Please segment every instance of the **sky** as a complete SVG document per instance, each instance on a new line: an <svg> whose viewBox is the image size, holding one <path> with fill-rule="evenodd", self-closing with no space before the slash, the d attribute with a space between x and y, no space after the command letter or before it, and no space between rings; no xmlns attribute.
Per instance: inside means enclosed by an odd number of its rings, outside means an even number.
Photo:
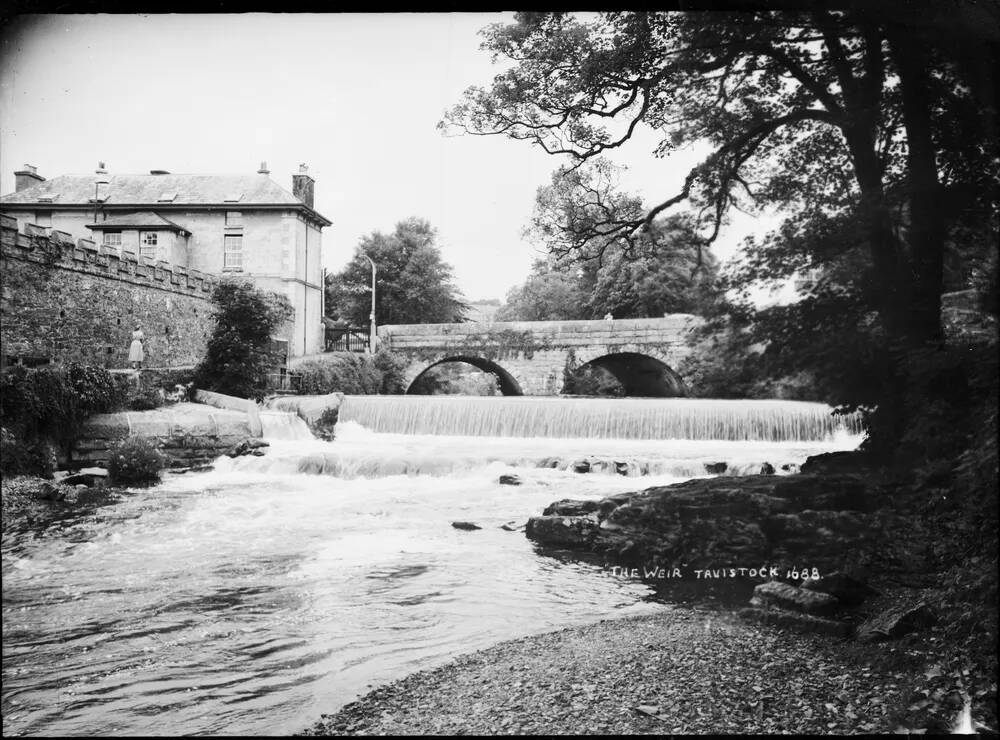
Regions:
<svg viewBox="0 0 1000 740"><path fill-rule="evenodd" d="M469 85L487 85L500 70L480 47L479 29L490 23L510 21L511 14L461 13L399 14L51 15L30 17L3 38L0 72L0 192L14 192L14 171L29 163L43 176L92 173L103 160L112 174L142 174L154 169L193 174L252 174L266 161L275 182L291 191L291 176L304 162L315 179L315 209L334 223L323 231L324 267L336 272L349 260L360 237L374 231L391 232L398 221L416 215L435 226L444 259L453 266L457 285L467 300L503 299L509 289L523 282L542 250L521 237L532 213L536 190L563 161L528 143L499 136L444 136L435 126ZM644 130L613 158L627 168L621 187L655 202L676 192L688 168L705 152L681 151L663 160L651 156L657 137ZM729 259L746 233L766 230L774 221L738 215L713 248L720 258Z"/></svg>

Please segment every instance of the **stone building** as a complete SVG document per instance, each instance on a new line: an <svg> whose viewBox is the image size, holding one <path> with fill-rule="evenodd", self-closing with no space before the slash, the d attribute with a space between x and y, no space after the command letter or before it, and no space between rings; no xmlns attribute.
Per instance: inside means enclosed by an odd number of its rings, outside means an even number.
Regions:
<svg viewBox="0 0 1000 740"><path fill-rule="evenodd" d="M272 180L264 162L255 175L207 175L173 174L162 169L139 175L108 174L102 164L94 175L63 175L46 180L30 164L15 173L16 192L0 197L0 210L20 224L68 233L75 239L91 239L107 250L218 276L239 275L251 278L258 287L287 296L295 311L294 321L285 337L291 357L323 351L322 229L332 223L314 209L314 181L304 164L292 178L291 193Z"/></svg>

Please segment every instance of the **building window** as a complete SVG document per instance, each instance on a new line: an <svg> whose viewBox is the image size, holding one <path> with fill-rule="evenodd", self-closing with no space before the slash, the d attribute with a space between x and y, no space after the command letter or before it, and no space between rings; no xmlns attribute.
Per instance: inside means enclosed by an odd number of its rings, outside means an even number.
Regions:
<svg viewBox="0 0 1000 740"><path fill-rule="evenodd" d="M156 249L158 242L158 232L142 231L140 235L139 255L153 259L156 255Z"/></svg>
<svg viewBox="0 0 1000 740"><path fill-rule="evenodd" d="M242 235L232 235L228 234L224 236L224 258L223 271L242 271L243 267L242 258Z"/></svg>
<svg viewBox="0 0 1000 740"><path fill-rule="evenodd" d="M226 211L226 217L225 224L227 227L238 226L242 226L242 212L232 211Z"/></svg>
<svg viewBox="0 0 1000 740"><path fill-rule="evenodd" d="M105 231L103 243L106 246L120 248L122 245L122 232L118 231Z"/></svg>

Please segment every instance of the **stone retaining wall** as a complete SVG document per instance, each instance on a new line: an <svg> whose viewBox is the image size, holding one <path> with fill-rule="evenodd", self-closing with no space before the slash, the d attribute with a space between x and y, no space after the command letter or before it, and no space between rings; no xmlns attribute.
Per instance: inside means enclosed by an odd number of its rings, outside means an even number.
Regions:
<svg viewBox="0 0 1000 740"><path fill-rule="evenodd" d="M145 335L146 364L164 367L194 365L202 358L212 325L212 306L208 298L218 278L166 262L156 262L129 252L119 253L84 239L75 240L67 233L25 224L25 233L19 233L16 219L0 214L0 338L3 354L8 360L20 357L34 360L71 361L111 368L126 368L128 349L135 324L141 324Z"/></svg>

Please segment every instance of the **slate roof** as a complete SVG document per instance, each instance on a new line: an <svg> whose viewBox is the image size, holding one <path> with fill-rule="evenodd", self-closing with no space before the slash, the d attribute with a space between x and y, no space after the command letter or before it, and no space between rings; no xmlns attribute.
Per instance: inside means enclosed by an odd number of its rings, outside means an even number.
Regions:
<svg viewBox="0 0 1000 740"><path fill-rule="evenodd" d="M166 229L178 231L184 233L189 233L187 229L153 212L146 211L109 218L96 224L90 224L86 227L95 230L121 229L123 228Z"/></svg>
<svg viewBox="0 0 1000 740"><path fill-rule="evenodd" d="M267 176L260 174L240 175L149 174L143 175L107 175L109 183L100 185L99 194L103 205L111 207L131 206L174 207L187 205L224 207L234 209L256 205L299 206L306 209L323 221L329 222ZM30 204L50 208L60 206L92 206L95 193L95 174L57 176L10 194L0 196L0 205Z"/></svg>

